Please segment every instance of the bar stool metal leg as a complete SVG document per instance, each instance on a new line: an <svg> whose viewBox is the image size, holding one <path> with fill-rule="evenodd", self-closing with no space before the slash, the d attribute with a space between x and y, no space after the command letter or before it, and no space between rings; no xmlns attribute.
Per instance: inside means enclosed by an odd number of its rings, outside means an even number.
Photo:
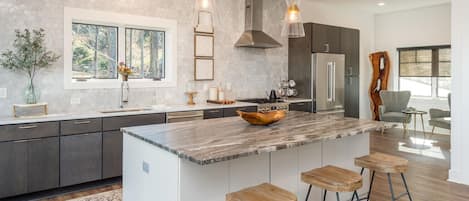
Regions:
<svg viewBox="0 0 469 201"><path fill-rule="evenodd" d="M366 200L367 198L367 201L371 200L370 199L370 197L372 189L373 183L374 183L375 171L372 171L372 177L370 183L369 191L368 192Z"/></svg>
<svg viewBox="0 0 469 201"><path fill-rule="evenodd" d="M357 201L361 201L360 200L357 190L356 192L355 190L351 200L352 201L353 201L356 197Z"/></svg>
<svg viewBox="0 0 469 201"><path fill-rule="evenodd" d="M388 180L391 193L391 197L392 201L396 201L394 193L392 184L391 175L390 173L387 173Z"/></svg>
<svg viewBox="0 0 469 201"><path fill-rule="evenodd" d="M341 201L340 200L339 192L336 192L336 195L337 201Z"/></svg>
<svg viewBox="0 0 469 201"><path fill-rule="evenodd" d="M311 191L312 185L309 185L309 187L305 201L308 201L309 196Z"/></svg>
<svg viewBox="0 0 469 201"><path fill-rule="evenodd" d="M413 201L409 190L408 187L407 182L403 173L401 173L401 175L404 185L406 189L406 191L410 201Z"/></svg>
<svg viewBox="0 0 469 201"><path fill-rule="evenodd" d="M324 190L323 201L326 201L327 190Z"/></svg>

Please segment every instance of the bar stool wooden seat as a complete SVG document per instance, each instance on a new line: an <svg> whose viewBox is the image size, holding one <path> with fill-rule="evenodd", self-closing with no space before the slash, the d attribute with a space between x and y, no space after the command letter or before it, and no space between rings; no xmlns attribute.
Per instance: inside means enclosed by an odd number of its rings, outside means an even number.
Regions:
<svg viewBox="0 0 469 201"><path fill-rule="evenodd" d="M265 183L260 185L244 189L237 192L234 192L226 195L226 201L297 201L297 196L290 192L268 183Z"/></svg>
<svg viewBox="0 0 469 201"><path fill-rule="evenodd" d="M325 200L328 191L336 192L337 201L340 201L339 192L353 192L352 200L356 197L359 201L357 190L362 187L363 183L362 176L355 172L337 167L333 166L325 166L325 167L314 169L310 171L302 173L301 176L302 181L308 184L310 184L306 198L306 201L308 201L309 196L313 185L320 188L324 189L324 193L323 200Z"/></svg>
<svg viewBox="0 0 469 201"><path fill-rule="evenodd" d="M362 167L361 174L363 176L364 168L368 169L372 172L372 176L371 180L368 194L365 199L369 200L372 189L374 178L376 172L383 173L387 174L389 186L390 188L392 201L397 200L407 195L410 201L412 201L411 195L409 191L406 179L404 175L408 168L408 160L400 157L395 156L382 153L374 153L369 155L361 157L355 159L355 166ZM396 197L394 194L391 177L391 174L400 174L404 184L406 192Z"/></svg>

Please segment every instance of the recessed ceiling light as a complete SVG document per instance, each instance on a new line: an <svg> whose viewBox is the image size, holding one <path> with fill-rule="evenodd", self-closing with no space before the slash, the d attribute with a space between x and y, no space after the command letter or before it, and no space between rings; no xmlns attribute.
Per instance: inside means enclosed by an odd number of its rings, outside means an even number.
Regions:
<svg viewBox="0 0 469 201"><path fill-rule="evenodd" d="M386 5L385 2L380 2L376 4L379 6L385 6Z"/></svg>

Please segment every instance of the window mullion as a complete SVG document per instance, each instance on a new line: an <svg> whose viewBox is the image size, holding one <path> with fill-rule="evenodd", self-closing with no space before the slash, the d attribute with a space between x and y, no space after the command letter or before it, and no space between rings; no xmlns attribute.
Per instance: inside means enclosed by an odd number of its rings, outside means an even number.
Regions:
<svg viewBox="0 0 469 201"><path fill-rule="evenodd" d="M125 37L126 39L125 32L125 26L119 26L118 29L118 45L117 43L118 49L118 63L121 62L127 62L125 59L125 54L126 44ZM117 79L119 79L119 72L118 75Z"/></svg>

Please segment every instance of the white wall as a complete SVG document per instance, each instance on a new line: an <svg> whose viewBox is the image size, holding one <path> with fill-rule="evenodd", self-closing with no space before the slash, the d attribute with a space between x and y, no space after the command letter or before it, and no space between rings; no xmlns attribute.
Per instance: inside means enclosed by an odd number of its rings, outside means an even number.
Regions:
<svg viewBox="0 0 469 201"><path fill-rule="evenodd" d="M301 7L302 9L302 15L304 22L312 22L345 27L359 29L360 31L360 117L369 119L371 116L368 94L367 95L369 83L371 79L371 66L367 56L374 50L374 14L341 4L316 2L314 1L302 1Z"/></svg>
<svg viewBox="0 0 469 201"><path fill-rule="evenodd" d="M466 19L469 19L469 1L465 0L452 0L452 49L453 83L452 106L453 110L451 148L451 168L449 178L452 181L469 185L469 160L467 160L467 155L469 152L469 134L468 136L469 126L467 116L469 113L469 105L466 103L469 98L469 93L466 87L469 86L469 79L465 78L469 75L469 21Z"/></svg>
<svg viewBox="0 0 469 201"><path fill-rule="evenodd" d="M375 20L375 46L377 51L388 51L390 55L392 64L392 73L390 77L390 90L398 90L398 55L397 48L406 47L441 45L451 44L451 4L443 4L434 6L381 14L376 15ZM413 97L409 104L409 106L422 110L427 111L431 108L449 109L448 103L446 99L417 98ZM428 124L429 115L424 116L425 130L429 132L431 128ZM450 131L443 129L438 129L434 132L448 134ZM420 118L417 122L417 129L422 130ZM410 126L413 128L413 124Z"/></svg>

